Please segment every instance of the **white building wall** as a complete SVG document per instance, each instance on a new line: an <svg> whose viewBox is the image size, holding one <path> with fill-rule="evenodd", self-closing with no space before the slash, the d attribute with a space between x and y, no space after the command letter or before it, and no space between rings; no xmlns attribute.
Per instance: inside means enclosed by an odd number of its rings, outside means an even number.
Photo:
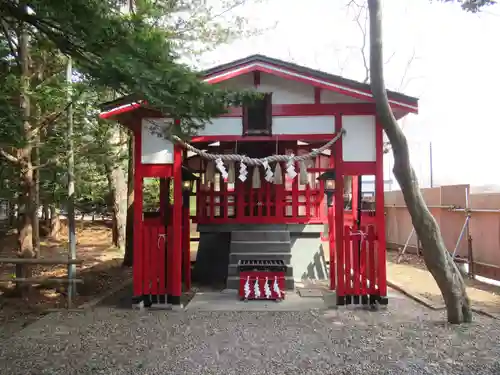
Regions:
<svg viewBox="0 0 500 375"><path fill-rule="evenodd" d="M346 134L343 138L343 160L349 162L372 162L376 160L376 142L375 138L376 130L376 125L375 116L371 115L346 115L342 117L342 127L346 130Z"/></svg>
<svg viewBox="0 0 500 375"><path fill-rule="evenodd" d="M243 131L242 118L224 117L216 118L205 124L205 127L198 132L198 135L203 136L228 135L242 136Z"/></svg>
<svg viewBox="0 0 500 375"><path fill-rule="evenodd" d="M170 127L170 119L160 118L142 118L141 135L141 163L146 164L173 164L173 146L172 142L166 139L162 134L169 125Z"/></svg>
<svg viewBox="0 0 500 375"><path fill-rule="evenodd" d="M325 134L334 133L335 127L335 116L277 116L273 118L273 135L294 134Z"/></svg>

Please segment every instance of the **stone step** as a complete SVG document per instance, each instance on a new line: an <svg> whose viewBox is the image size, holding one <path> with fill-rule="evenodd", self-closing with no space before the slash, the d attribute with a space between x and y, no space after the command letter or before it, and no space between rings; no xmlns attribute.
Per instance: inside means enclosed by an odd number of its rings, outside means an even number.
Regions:
<svg viewBox="0 0 500 375"><path fill-rule="evenodd" d="M283 252L279 253L265 252L246 252L244 253L231 253L229 257L229 264L237 264L239 260L283 260L286 265L290 264L292 254Z"/></svg>
<svg viewBox="0 0 500 375"><path fill-rule="evenodd" d="M228 289L234 289L238 290L239 288L240 282L240 278L237 276L231 276L227 278L227 282L226 287ZM295 286L295 283L293 277L286 277L285 280L285 289L288 290L294 290Z"/></svg>
<svg viewBox="0 0 500 375"><path fill-rule="evenodd" d="M275 241L290 242L290 235L289 231L277 230L246 230L242 231L233 231L231 235L231 241Z"/></svg>
<svg viewBox="0 0 500 375"><path fill-rule="evenodd" d="M228 277L230 277L235 276L235 277L239 276L238 264L236 263L232 263L234 264L229 264L228 269ZM289 265L285 274L287 276L293 277L293 267Z"/></svg>
<svg viewBox="0 0 500 375"><path fill-rule="evenodd" d="M259 252L263 253L267 252L274 253L287 253L291 252L291 242L273 241L231 241L230 248L230 254L237 253Z"/></svg>

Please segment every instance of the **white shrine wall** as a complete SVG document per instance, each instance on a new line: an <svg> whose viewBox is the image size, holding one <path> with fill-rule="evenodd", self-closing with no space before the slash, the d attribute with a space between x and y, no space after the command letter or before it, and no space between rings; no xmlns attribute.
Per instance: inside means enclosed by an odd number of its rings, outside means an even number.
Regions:
<svg viewBox="0 0 500 375"><path fill-rule="evenodd" d="M342 153L343 161L348 162L372 162L376 161L376 125L375 116L371 115L344 115L342 118L342 126L346 131L346 135L343 136Z"/></svg>
<svg viewBox="0 0 500 375"><path fill-rule="evenodd" d="M161 132L164 131L169 124L169 119L155 118L143 118L141 125L141 164L173 164L173 154L174 148L172 142L161 136Z"/></svg>
<svg viewBox="0 0 500 375"><path fill-rule="evenodd" d="M255 88L254 83L254 78L252 73L248 73L217 84L222 88L237 90L255 90L259 92L272 93L272 105L304 104L315 104L315 90L314 86L264 73L260 73L260 84ZM334 132L334 115L330 116L273 116L272 135L329 134ZM243 135L242 117L223 117L212 120L205 125L205 129L199 130L198 135L203 136L228 135L239 136ZM326 104L355 103L363 103L363 101L344 95L326 90L321 90L321 103Z"/></svg>

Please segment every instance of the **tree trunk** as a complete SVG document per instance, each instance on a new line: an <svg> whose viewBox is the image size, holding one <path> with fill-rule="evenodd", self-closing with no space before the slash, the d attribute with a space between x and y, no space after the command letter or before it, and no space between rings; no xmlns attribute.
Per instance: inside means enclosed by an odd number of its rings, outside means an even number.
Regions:
<svg viewBox="0 0 500 375"><path fill-rule="evenodd" d="M58 240L61 228L59 213L57 209L55 204L51 204L50 207L50 237L51 239Z"/></svg>
<svg viewBox="0 0 500 375"><path fill-rule="evenodd" d="M11 200L8 204L9 220L9 228L18 227L17 221L18 215L18 205Z"/></svg>
<svg viewBox="0 0 500 375"><path fill-rule="evenodd" d="M460 273L445 245L438 224L428 209L422 196L415 173L411 165L407 139L396 121L389 104L385 85L383 72L382 13L380 0L368 0L368 6L370 17L370 72L372 93L376 103L378 118L385 131L392 146L394 161L393 172L400 186L417 235L422 244L425 264L435 279L441 291L446 306L448 321L456 324L472 321L470 302L466 292L466 286Z"/></svg>
<svg viewBox="0 0 500 375"><path fill-rule="evenodd" d="M35 256L38 257L40 256L40 226L38 212L39 214L40 200L40 173L39 169L35 169L33 172L34 187L33 208L33 215L32 219L33 225L33 245ZM40 134L38 130L35 130L35 140L34 138L35 145L33 149L33 162L34 166L39 166L40 164L39 143L40 145Z"/></svg>
<svg viewBox="0 0 500 375"><path fill-rule="evenodd" d="M50 209L48 204L46 203L43 204L42 213L43 219L45 222L46 226L50 227Z"/></svg>
<svg viewBox="0 0 500 375"><path fill-rule="evenodd" d="M130 134L129 143L129 157L128 162L127 185L127 203L126 226L126 244L123 265L129 267L133 267L133 255L134 213L134 138L133 134Z"/></svg>
<svg viewBox="0 0 500 375"><path fill-rule="evenodd" d="M125 171L121 162L108 158L105 162L105 166L112 203L113 236L113 243L123 252L125 252L126 226L127 200L127 186L125 176ZM120 145L120 131L117 125L114 129L115 133L111 142ZM118 148L121 146L115 146Z"/></svg>
<svg viewBox="0 0 500 375"><path fill-rule="evenodd" d="M22 215L19 221L18 236L18 256L25 258L32 258L36 256L33 246L33 225L35 188L34 181L32 160L33 138L33 130L31 122L30 93L30 66L29 43L29 35L22 25L19 40L19 59L21 67L20 86L20 106L23 118L22 125L22 132L24 143L23 147L18 150L18 159L20 170L20 187L19 204ZM16 277L21 278L29 278L31 274L31 267L24 265L18 265L16 268ZM29 288L29 284L23 285L17 284L17 289L21 294Z"/></svg>

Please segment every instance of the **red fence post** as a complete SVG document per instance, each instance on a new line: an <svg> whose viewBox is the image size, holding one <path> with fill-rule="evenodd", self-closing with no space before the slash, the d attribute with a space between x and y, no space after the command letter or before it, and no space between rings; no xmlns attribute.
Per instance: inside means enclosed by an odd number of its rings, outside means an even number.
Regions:
<svg viewBox="0 0 500 375"><path fill-rule="evenodd" d="M162 224L159 228L158 234L157 245L159 253L158 268L159 266L159 282L158 295L167 295L166 286L166 266L165 268L166 260L165 262L166 256L166 229L164 225L165 220L164 218ZM167 214L167 212L164 213Z"/></svg>
<svg viewBox="0 0 500 375"><path fill-rule="evenodd" d="M366 296L368 294L367 289L367 248L368 236L366 232L366 227L361 227L361 232L365 235L361 238L360 247L360 260L359 264L361 284L361 288L360 293L362 296Z"/></svg>
<svg viewBox="0 0 500 375"><path fill-rule="evenodd" d="M343 250L344 256L344 261L345 267L344 266L345 283L345 295L352 295L353 293L352 277L351 272L352 268L351 255L352 242L353 238L351 236L351 228L347 224L344 228L344 237L343 235L344 242L344 246Z"/></svg>
<svg viewBox="0 0 500 375"><path fill-rule="evenodd" d="M166 279L166 287L167 293L170 297L172 293L172 264L173 258L172 258L174 242L173 237L174 237L173 232L172 221L170 221L167 230L167 256ZM173 211L172 209L169 209L170 220L171 220Z"/></svg>
<svg viewBox="0 0 500 375"><path fill-rule="evenodd" d="M330 274L330 290L336 290L336 255L335 240L334 215L334 211L333 207L328 207L328 228L329 250L330 262L329 266Z"/></svg>
<svg viewBox="0 0 500 375"><path fill-rule="evenodd" d="M355 236L351 236L352 265L352 277L354 278L353 283L353 296L360 296L360 251L361 243L364 239L363 238L363 234L358 230Z"/></svg>
<svg viewBox="0 0 500 375"><path fill-rule="evenodd" d="M387 296L386 263L386 247L385 224L384 192L383 167L383 130L381 125L377 122L376 127L376 164L375 187L375 211L377 227L377 243L378 247L377 258L378 280L379 294L382 298Z"/></svg>
<svg viewBox="0 0 500 375"><path fill-rule="evenodd" d="M142 243L143 253L143 263L144 279L143 294L147 294L147 295L151 294L151 279L152 281L151 272L151 256L150 235L151 237L150 230L150 225L147 220L144 220L143 225Z"/></svg>
<svg viewBox="0 0 500 375"><path fill-rule="evenodd" d="M375 234L373 226L368 226L368 234L367 238L368 246L367 256L368 268L368 279L369 283L368 294L372 295L376 295L376 267L377 261L376 263L375 244Z"/></svg>

